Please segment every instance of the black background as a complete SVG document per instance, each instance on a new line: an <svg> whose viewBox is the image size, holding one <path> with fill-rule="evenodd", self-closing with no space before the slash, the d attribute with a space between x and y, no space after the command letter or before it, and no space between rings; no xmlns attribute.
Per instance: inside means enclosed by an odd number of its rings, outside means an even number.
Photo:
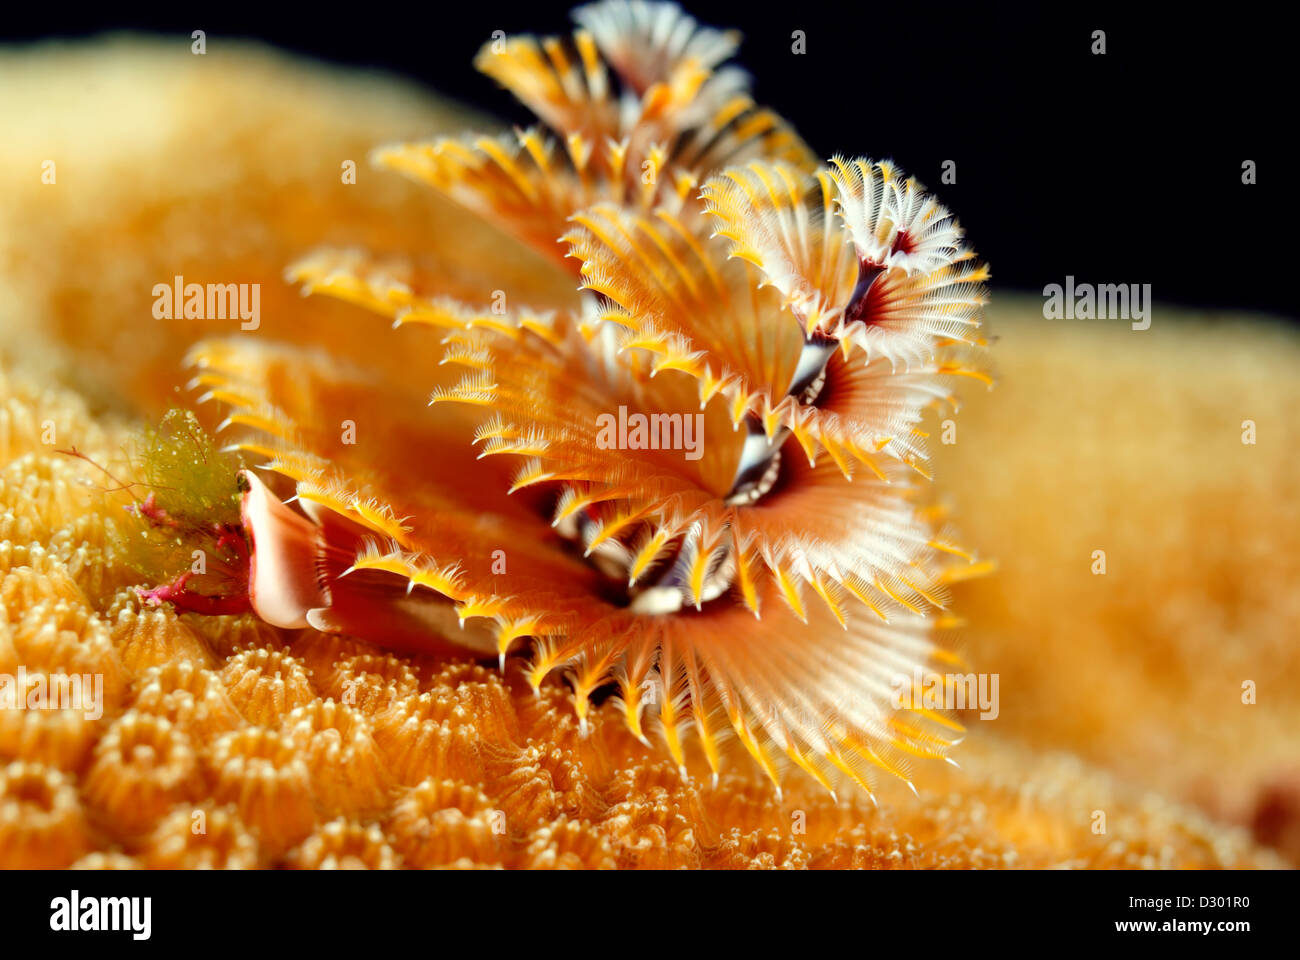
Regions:
<svg viewBox="0 0 1300 960"><path fill-rule="evenodd" d="M818 0L763 4L698 0L687 7L702 22L741 29L745 37L737 61L754 75L756 98L788 116L817 152L892 158L937 192L960 216L977 250L993 267L995 288L1037 289L1073 274L1079 283L1151 283L1155 299L1191 305L1270 310L1293 318L1291 164L1282 156L1281 135L1295 125L1294 81L1284 28L1254 6L1155 8L1091 5L1013 8L979 5L835 3ZM567 3L492 1L468 4L272 6L192 5L104 9L22 4L6 12L0 31L7 39L28 40L125 28L177 33L187 44L190 30L255 38L326 60L396 71L518 123L530 118L506 93L471 67L472 56L493 31L555 33L568 29ZM1242 161L1257 162L1258 185L1241 184ZM1094 29L1106 30L1107 55L1090 53ZM957 163L957 184L939 182L944 160ZM791 53L793 30L806 32L807 54Z"/></svg>

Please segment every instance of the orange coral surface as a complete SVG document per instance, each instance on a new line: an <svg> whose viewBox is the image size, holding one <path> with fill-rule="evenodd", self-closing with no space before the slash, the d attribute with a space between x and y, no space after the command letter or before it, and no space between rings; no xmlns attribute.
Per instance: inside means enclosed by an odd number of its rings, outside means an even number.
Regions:
<svg viewBox="0 0 1300 960"><path fill-rule="evenodd" d="M835 800L810 778L793 778L780 795L748 762L730 764L717 786L680 774L668 757L634 739L611 703L590 711L590 733L581 734L568 688L556 680L535 695L516 667L502 673L473 661L396 656L344 637L269 629L250 617L205 618L143 607L129 587L135 578L113 546L123 500L87 483L84 465L41 444L42 422L52 416L85 452L111 455L124 427L92 420L80 398L10 376L0 383L0 603L0 672L95 673L104 676L103 717L90 718L77 711L0 710L0 864L7 866L179 866L852 867L1239 866L1277 863L1243 834L1057 751L1031 750L976 727L960 751L962 770L935 770L918 780L919 798L899 787L882 789L879 808L860 795Z"/></svg>

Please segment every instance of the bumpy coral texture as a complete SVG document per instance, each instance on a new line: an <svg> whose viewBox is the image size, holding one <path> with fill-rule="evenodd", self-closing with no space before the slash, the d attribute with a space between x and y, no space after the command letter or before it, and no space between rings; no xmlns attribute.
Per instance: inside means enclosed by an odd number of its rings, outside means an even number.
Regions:
<svg viewBox="0 0 1300 960"><path fill-rule="evenodd" d="M1272 861L1245 838L1182 806L1135 792L1064 754L1037 754L979 735L966 744L963 769L922 781L919 800L903 790L884 791L879 809L860 795L836 802L811 780L790 782L778 801L769 782L743 764L724 774L717 786L681 776L670 759L634 739L611 704L593 709L583 737L565 685L547 682L536 696L522 675L457 659L402 657L342 637L271 629L251 618L206 618L142 608L109 533L121 519L121 500L86 484L83 467L41 443L42 421L51 418L85 451L104 455L124 439L123 425L93 420L78 397L7 375L0 383L0 601L0 671L99 672L105 676L104 717L33 710L0 712L0 867L228 867L834 868L1267 865ZM1097 809L1108 813L1104 836L1090 828Z"/></svg>
<svg viewBox="0 0 1300 960"><path fill-rule="evenodd" d="M428 230L428 220L462 215L389 179L360 194L319 192L337 181L336 158L360 157L373 141L460 127L460 118L374 81L352 81L242 50L215 54L200 77L188 53L122 45L7 57L3 89L40 89L51 99L5 143L3 222L8 369L0 386L0 671L91 671L105 676L105 716L25 711L0 713L0 866L134 867L563 866L614 867L1237 866L1280 862L1240 830L1207 819L1203 810L1254 828L1259 841L1290 850L1299 816L1285 748L1296 705L1283 691L1248 709L1215 675L1282 676L1295 668L1284 582L1296 552L1276 548L1295 480L1271 445L1251 465L1225 455L1215 466L1226 490L1247 484L1264 509L1226 516L1221 495L1198 472L1144 509L1172 531L1155 543L1119 521L1142 486L1089 484L1089 475L1138 476L1154 433L1174 458L1219 419L1188 404L1215 370L1214 394L1282 431L1287 420L1271 406L1293 340L1207 333L1155 381L1166 417L1134 429L1122 402L1064 403L1061 358L1089 353L1088 369L1108 370L1129 348L1097 342L1090 330L1037 333L1041 318L998 315L1004 378L1023 392L1003 402L1041 413L1028 440L976 405L948 459L969 533L1005 564L999 578L959 587L959 599L980 620L963 650L983 667L1004 670L1002 719L986 723L970 718L959 771L932 765L916 783L920 797L883 783L877 808L859 794L833 799L808 779L790 778L781 797L752 765L728 763L716 788L632 737L613 703L592 708L583 738L567 686L549 679L535 697L517 665L502 673L467 660L398 656L339 636L271 629L249 618L206 619L141 608L125 561L112 544L126 499L100 494L84 465L52 451L72 444L107 463L119 454L129 424L161 412L186 344L213 330L190 320L161 333L148 314L148 290L183 264L224 280L257 279L274 292L281 266L304 248L331 238L380 250L425 251L428 273L464 278L465 297L489 287L474 250L513 251L493 259L538 306L564 303L564 290L520 248L461 219L448 233ZM400 362L343 309L272 293L266 333L284 341L328 340L374 370L400 370ZM1258 579L1230 588L1236 569L1213 558L1172 564L1202 517L1217 516L1249 545ZM1113 597L1069 563L1100 529L1144 564ZM79 77L99 75L113 103L135 105L151 146L104 126ZM57 127L80 175L49 191L13 171L40 168ZM1035 488L1035 464L1054 462L1050 450L1086 463L1070 479L1087 497ZM1105 399L1120 388L1075 374L1065 386ZM1099 689L1122 679L1123 696L1087 695L1075 681L1083 669ZM1205 783L1230 758L1233 775L1207 797ZM212 212L258 230L211 231ZM1156 622L1154 609L1170 609L1196 632ZM294 87L292 111L262 90ZM1060 610L1091 605L1097 618L1061 618ZM76 378L90 399L52 384ZM1016 557L1053 557L1046 569ZM152 162L167 176L138 176Z"/></svg>

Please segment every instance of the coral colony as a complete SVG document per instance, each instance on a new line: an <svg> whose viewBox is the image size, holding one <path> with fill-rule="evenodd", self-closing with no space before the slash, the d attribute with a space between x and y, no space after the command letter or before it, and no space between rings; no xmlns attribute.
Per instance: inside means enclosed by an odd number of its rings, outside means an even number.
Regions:
<svg viewBox="0 0 1300 960"><path fill-rule="evenodd" d="M180 554L188 572L142 595L149 603L214 614L246 604L267 624L352 636L401 652L459 651L501 663L518 655L535 690L553 673L567 680L584 731L593 694L611 692L636 737L659 739L680 770L697 767L715 782L737 745L776 783L796 767L833 792L847 781L869 791L879 771L910 782L910 758L945 758L962 728L927 697L898 697L895 682L958 661L935 638L949 624L947 584L988 569L956 542L927 497L926 411L949 404L960 378L982 380L980 323L988 276L950 211L889 163L836 157L822 164L784 120L750 100L746 74L725 63L738 47L737 35L701 26L672 4L608 1L576 9L577 30L565 37L497 36L475 62L537 114L538 125L517 131L380 147L375 163L429 185L533 247L582 288L581 310L483 309L398 276L356 251L319 250L287 270L304 292L339 297L410 329L393 333L395 351L409 351L421 327L434 334L412 373L429 370L430 410L371 389L342 361L247 334L197 344L190 356L204 399L221 404L249 470L221 451L201 450L229 496L203 494L201 510L181 477L136 509L148 536ZM178 423L142 457L146 466L178 443L205 444Z"/></svg>

